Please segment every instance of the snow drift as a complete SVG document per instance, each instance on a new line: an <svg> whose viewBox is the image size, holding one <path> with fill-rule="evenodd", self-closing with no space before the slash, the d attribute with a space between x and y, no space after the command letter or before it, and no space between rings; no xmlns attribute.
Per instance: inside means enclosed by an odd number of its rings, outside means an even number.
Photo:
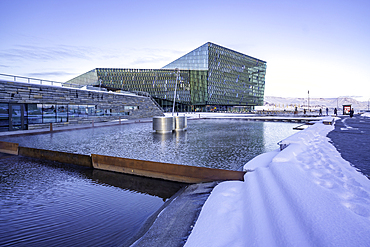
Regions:
<svg viewBox="0 0 370 247"><path fill-rule="evenodd" d="M231 181L220 183L213 191L205 204L185 246L318 246L368 246L370 242L370 181L342 158L326 136L332 130L334 126L318 123L287 138L283 142L289 145L284 149L262 154L246 164L243 169L250 171L245 174L245 182Z"/></svg>

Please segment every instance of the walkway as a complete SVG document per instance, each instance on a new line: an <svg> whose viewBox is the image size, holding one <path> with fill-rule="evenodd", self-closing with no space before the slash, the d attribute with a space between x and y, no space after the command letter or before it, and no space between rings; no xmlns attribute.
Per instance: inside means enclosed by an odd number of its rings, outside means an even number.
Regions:
<svg viewBox="0 0 370 247"><path fill-rule="evenodd" d="M354 166L359 169L370 179L370 118L359 115L355 115L352 119L348 116L341 116L341 119L335 122L335 129L328 134L328 137L331 139L332 143L340 153L343 159L347 160Z"/></svg>

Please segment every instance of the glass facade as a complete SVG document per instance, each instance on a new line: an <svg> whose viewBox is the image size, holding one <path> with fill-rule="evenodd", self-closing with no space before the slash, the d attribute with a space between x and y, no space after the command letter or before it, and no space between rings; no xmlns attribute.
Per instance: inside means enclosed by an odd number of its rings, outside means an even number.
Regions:
<svg viewBox="0 0 370 247"><path fill-rule="evenodd" d="M176 69L174 68L193 70L207 70L209 69L208 64L209 66L209 44L211 43L207 43L174 61L167 65L162 68L165 69Z"/></svg>
<svg viewBox="0 0 370 247"><path fill-rule="evenodd" d="M9 104L5 103L0 103L0 131L8 131L9 129Z"/></svg>
<svg viewBox="0 0 370 247"><path fill-rule="evenodd" d="M265 85L266 63L257 59L230 50L216 45L210 44L209 51L209 65L208 82L209 104L234 105L249 105L253 106L258 105L263 105L264 89Z"/></svg>
<svg viewBox="0 0 370 247"><path fill-rule="evenodd" d="M178 68L182 69L186 68L192 70L205 69L207 73L206 84L206 89L199 84L206 83L202 81L193 82L194 87L201 86L196 89L204 92L203 102L196 102L199 104L231 106L250 106L263 105L264 92L265 86L266 62L229 49L212 43L207 43L202 46L169 64L162 68L173 69Z"/></svg>
<svg viewBox="0 0 370 247"><path fill-rule="evenodd" d="M138 109L138 106L122 106L118 109L102 108L95 105L85 105L63 104L18 104L0 103L0 132L3 131L26 129L28 124L38 124L67 122L76 118L90 118L102 116L121 116L128 115L133 111Z"/></svg>
<svg viewBox="0 0 370 247"><path fill-rule="evenodd" d="M69 81L71 83L85 85L90 81L90 85L98 85L113 90L136 91L149 93L165 110L170 108L172 104L174 96L176 77L175 68L180 69L178 81L176 98L177 108L185 110L206 109L224 110L234 106L244 106L251 110L254 106L263 105L264 92L265 86L266 62L209 42L208 42L160 69L133 69L97 68Z"/></svg>
<svg viewBox="0 0 370 247"><path fill-rule="evenodd" d="M169 100L173 101L176 79L176 74L173 70L161 69L157 70L151 69L105 69L98 68L96 70L98 79L101 81L103 86L112 90L121 90L135 92L135 91L146 92L150 94L154 98ZM191 100L190 89L190 83L189 78L190 74L190 70L180 70L177 86L177 96L176 101L180 103L190 104Z"/></svg>
<svg viewBox="0 0 370 247"><path fill-rule="evenodd" d="M94 69L81 75L73 79L73 81L75 84L82 85L99 85L98 76L97 78L96 70Z"/></svg>

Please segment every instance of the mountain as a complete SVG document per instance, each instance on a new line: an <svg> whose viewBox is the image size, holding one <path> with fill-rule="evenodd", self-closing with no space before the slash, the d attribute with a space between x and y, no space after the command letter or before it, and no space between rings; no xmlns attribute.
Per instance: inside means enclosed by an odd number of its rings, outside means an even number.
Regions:
<svg viewBox="0 0 370 247"><path fill-rule="evenodd" d="M332 112L334 108L338 108L340 111L343 107L343 105L350 105L357 111L364 111L369 109L369 101L359 101L353 98L349 97L341 97L337 98L309 98L309 108L312 110L318 110L321 108L324 112L327 107ZM271 96L264 96L264 106L255 107L258 110L279 110L294 111L295 107L299 110L308 109L308 98L287 98Z"/></svg>

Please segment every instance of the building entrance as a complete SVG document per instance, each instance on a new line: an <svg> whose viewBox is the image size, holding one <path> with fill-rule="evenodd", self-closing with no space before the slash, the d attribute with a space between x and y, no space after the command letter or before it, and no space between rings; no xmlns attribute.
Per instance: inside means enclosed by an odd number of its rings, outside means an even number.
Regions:
<svg viewBox="0 0 370 247"><path fill-rule="evenodd" d="M27 129L27 114L26 105L24 104L9 104L9 129L10 131L15 130L23 130Z"/></svg>

